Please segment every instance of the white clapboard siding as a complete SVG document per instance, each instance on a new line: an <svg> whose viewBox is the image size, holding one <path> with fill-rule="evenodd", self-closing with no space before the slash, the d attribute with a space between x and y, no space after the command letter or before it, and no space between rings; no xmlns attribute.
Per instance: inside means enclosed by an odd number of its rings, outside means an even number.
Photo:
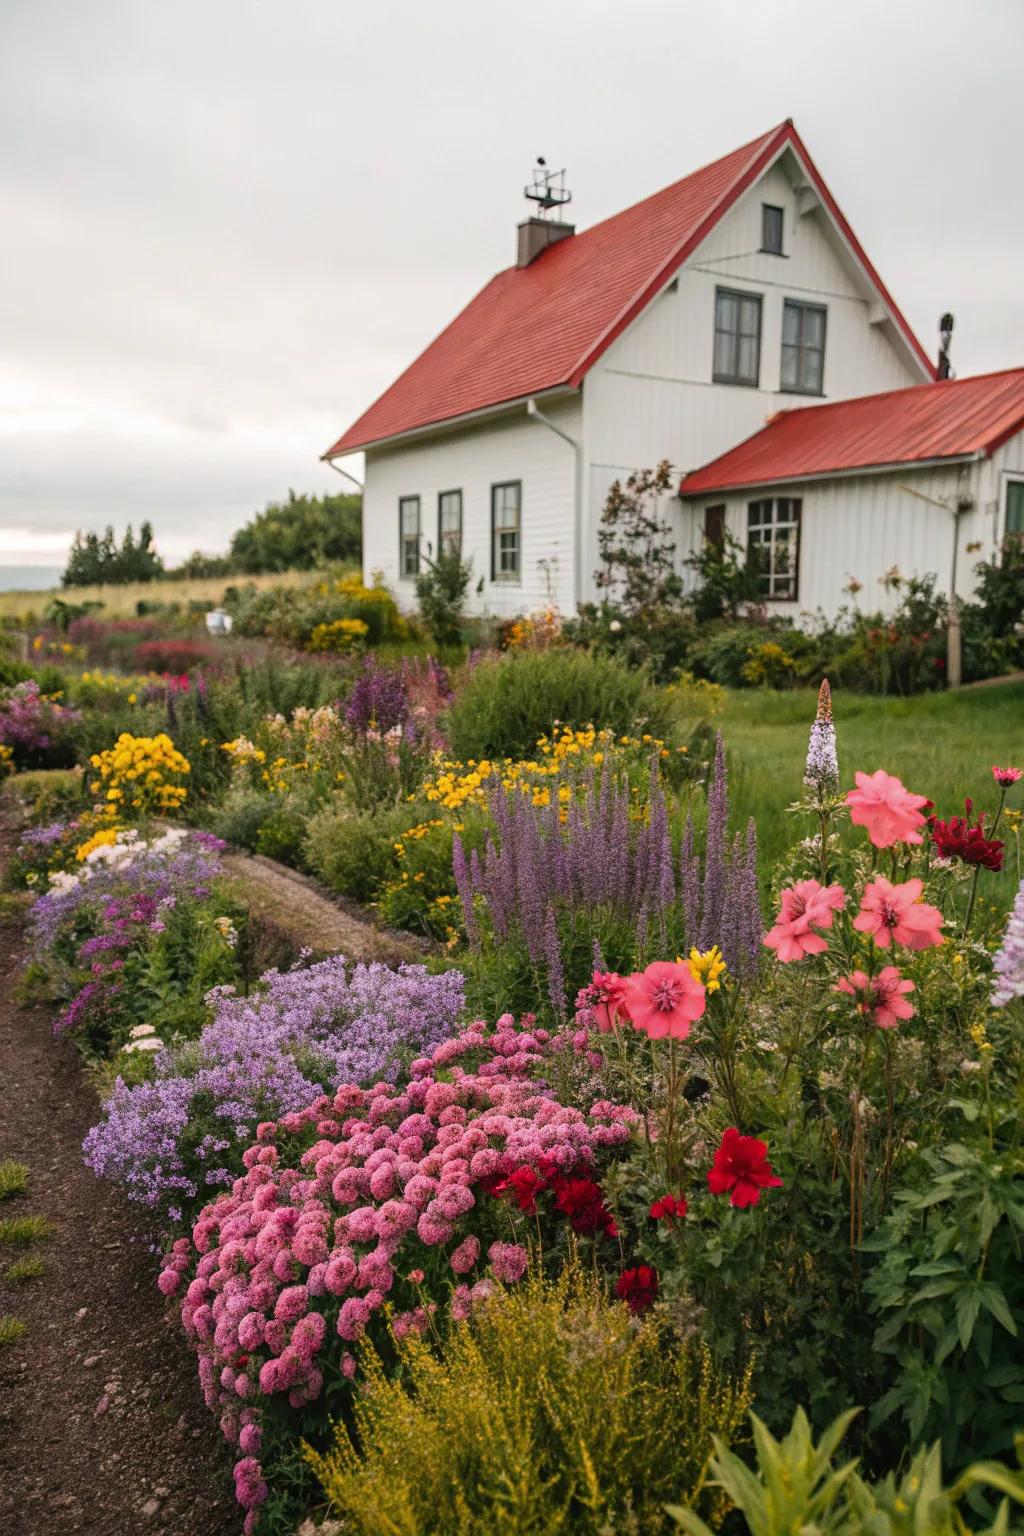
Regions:
<svg viewBox="0 0 1024 1536"><path fill-rule="evenodd" d="M456 431L412 443L368 451L366 463L363 520L364 580L379 570L407 609L416 605L413 581L399 577L399 497L420 496L422 548L437 553L438 495L444 491L463 491L463 553L473 564L468 606L473 613L511 616L553 603L567 613L573 610L573 533L576 456L571 446L541 423L521 409L490 425ZM521 582L514 584L491 581L491 485L514 479L522 482ZM542 401L544 414L575 440L583 429L579 397L564 401Z"/></svg>

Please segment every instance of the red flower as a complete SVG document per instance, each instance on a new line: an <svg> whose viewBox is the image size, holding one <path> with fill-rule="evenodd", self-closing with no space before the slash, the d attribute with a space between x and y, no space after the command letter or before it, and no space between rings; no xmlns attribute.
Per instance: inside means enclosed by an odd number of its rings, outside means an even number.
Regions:
<svg viewBox="0 0 1024 1536"><path fill-rule="evenodd" d="M996 784L1003 788L1010 787L1021 779L1024 770L1012 767L1002 768L993 765L992 772Z"/></svg>
<svg viewBox="0 0 1024 1536"><path fill-rule="evenodd" d="M984 834L984 816L980 815L972 826L969 819L973 810L973 802L969 798L965 802L965 817L952 817L945 821L931 817L930 826L933 841L938 852L945 857L958 858L971 865L979 865L998 873L1002 868L1004 843L997 839L987 839Z"/></svg>
<svg viewBox="0 0 1024 1536"><path fill-rule="evenodd" d="M783 1181L774 1175L767 1154L766 1144L757 1138L741 1135L735 1127L729 1127L724 1132L720 1146L715 1154L712 1168L707 1175L708 1186L713 1194L729 1193L731 1205L741 1208L758 1204L762 1189L781 1186Z"/></svg>
<svg viewBox="0 0 1024 1536"><path fill-rule="evenodd" d="M610 1237L617 1236L617 1228L612 1215L605 1205L601 1189L593 1180L586 1178L561 1179L552 1181L556 1208L568 1217L572 1228L582 1235L592 1235L601 1232Z"/></svg>
<svg viewBox="0 0 1024 1536"><path fill-rule="evenodd" d="M639 1265L621 1272L616 1285L616 1296L627 1304L633 1314L641 1314L650 1308L657 1299L659 1288L658 1272L648 1265Z"/></svg>
<svg viewBox="0 0 1024 1536"><path fill-rule="evenodd" d="M650 1209L650 1217L657 1221L663 1221L672 1228L677 1220L681 1220L686 1216L688 1205L685 1197L667 1194L651 1204Z"/></svg>
<svg viewBox="0 0 1024 1536"><path fill-rule="evenodd" d="M510 1175L495 1186L493 1191L497 1196L506 1195L513 1199L522 1212L531 1215L536 1213L536 1196L546 1188L546 1180L532 1168L523 1164Z"/></svg>

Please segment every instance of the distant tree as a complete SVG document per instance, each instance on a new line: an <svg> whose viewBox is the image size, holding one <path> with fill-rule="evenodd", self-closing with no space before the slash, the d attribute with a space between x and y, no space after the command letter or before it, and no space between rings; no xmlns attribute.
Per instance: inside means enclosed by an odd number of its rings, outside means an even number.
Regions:
<svg viewBox="0 0 1024 1536"><path fill-rule="evenodd" d="M361 499L358 495L314 496L297 496L290 490L286 502L273 502L235 533L231 542L228 560L232 571L248 574L313 568L330 563L357 563L361 558Z"/></svg>
<svg viewBox="0 0 1024 1536"><path fill-rule="evenodd" d="M119 547L112 527L108 525L102 537L90 529L83 537L81 531L76 532L62 579L63 587L154 581L164 576L163 564L153 545L153 526L147 521L141 525L138 541L129 523Z"/></svg>

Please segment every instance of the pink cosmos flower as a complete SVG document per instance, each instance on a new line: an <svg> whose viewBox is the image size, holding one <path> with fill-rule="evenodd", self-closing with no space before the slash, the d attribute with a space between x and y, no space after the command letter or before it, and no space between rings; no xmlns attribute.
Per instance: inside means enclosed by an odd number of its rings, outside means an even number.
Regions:
<svg viewBox="0 0 1024 1536"><path fill-rule="evenodd" d="M631 975L624 984L625 1003L632 1026L654 1039L668 1037L685 1040L689 1033L691 1023L704 1014L706 1005L705 987L694 979L689 965L679 962L655 961L642 972Z"/></svg>
<svg viewBox="0 0 1024 1536"><path fill-rule="evenodd" d="M863 826L867 831L871 842L878 848L886 848L898 842L919 845L922 841L921 829L925 820L920 809L927 804L927 798L909 792L898 778L880 769L871 775L859 771L855 773L856 789L849 791L846 797L853 824Z"/></svg>
<svg viewBox="0 0 1024 1536"><path fill-rule="evenodd" d="M917 877L895 886L881 875L865 887L860 911L853 923L854 929L871 935L880 947L887 948L894 942L913 950L921 950L943 943L941 931L945 921L938 909L922 901L923 882Z"/></svg>
<svg viewBox="0 0 1024 1536"><path fill-rule="evenodd" d="M1012 767L1001 768L993 765L992 772L996 784L1003 788L1010 787L1021 779L1024 774L1024 770Z"/></svg>
<svg viewBox="0 0 1024 1536"><path fill-rule="evenodd" d="M593 974L591 995L596 1027L603 1032L610 1032L618 1022L622 1022L626 1018L625 979L616 973L605 973L595 970Z"/></svg>
<svg viewBox="0 0 1024 1536"><path fill-rule="evenodd" d="M845 907L846 894L842 886L837 884L824 887L816 880L806 879L782 890L779 914L773 927L764 938L764 944L776 951L778 959L784 963L799 961L807 954L823 953L828 947L827 942L815 929L832 928L834 912Z"/></svg>
<svg viewBox="0 0 1024 1536"><path fill-rule="evenodd" d="M865 1015L870 1015L875 1025L883 1029L894 1028L900 1020L912 1017L916 1011L907 1000L907 994L915 990L915 982L904 978L895 966L886 966L874 978L861 971L855 971L839 979L836 989L855 998L858 1010Z"/></svg>

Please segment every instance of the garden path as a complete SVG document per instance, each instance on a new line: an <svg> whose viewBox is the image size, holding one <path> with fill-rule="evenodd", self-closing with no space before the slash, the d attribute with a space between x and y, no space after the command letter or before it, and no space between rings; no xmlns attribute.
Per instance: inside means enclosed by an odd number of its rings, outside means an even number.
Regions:
<svg viewBox="0 0 1024 1536"><path fill-rule="evenodd" d="M139 1212L82 1165L81 1140L96 1117L97 1100L71 1044L52 1038L50 1009L18 1006L14 996L21 958L19 928L3 926L0 937L0 1156L19 1159L30 1167L28 1192L0 1206L0 1217L38 1213L53 1222L54 1234L36 1249L47 1265L42 1276L17 1284L4 1280L7 1265L26 1251L0 1246L0 1313L16 1314L28 1325L21 1339L0 1351L0 1530L6 1536L38 1536L51 1531L118 1536L236 1536L239 1526L231 1479L231 1458L220 1436L212 1433L191 1360L158 1292Z"/></svg>
<svg viewBox="0 0 1024 1536"><path fill-rule="evenodd" d="M307 877L267 858L231 851L222 860L229 874L241 883L245 900L255 914L299 947L308 946L321 954L341 953L351 961L377 961L391 965L423 961L424 950L415 940L375 926L357 909L352 909L325 894Z"/></svg>

